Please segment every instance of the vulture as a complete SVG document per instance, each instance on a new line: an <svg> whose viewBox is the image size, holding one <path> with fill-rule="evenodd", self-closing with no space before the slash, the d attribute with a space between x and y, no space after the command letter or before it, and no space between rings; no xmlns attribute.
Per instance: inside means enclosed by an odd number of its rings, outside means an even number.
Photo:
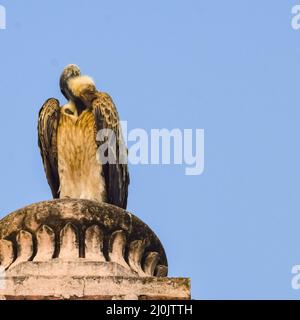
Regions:
<svg viewBox="0 0 300 320"><path fill-rule="evenodd" d="M67 100L66 104L61 106L59 101L54 98L48 99L40 109L38 123L38 141L46 177L54 198L60 198L85 199L108 203L126 209L127 205L128 187L130 181L127 162L127 150L123 137L118 113L112 98L106 93L98 91L92 78L82 75L78 66L73 64L65 67L60 78L60 90Z"/></svg>

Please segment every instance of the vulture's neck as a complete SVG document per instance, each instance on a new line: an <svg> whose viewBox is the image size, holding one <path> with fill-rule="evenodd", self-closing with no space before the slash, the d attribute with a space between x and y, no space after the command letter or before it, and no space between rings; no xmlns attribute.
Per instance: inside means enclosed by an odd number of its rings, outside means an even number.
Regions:
<svg viewBox="0 0 300 320"><path fill-rule="evenodd" d="M78 116L80 116L80 115L86 108L82 101L81 101L78 99L77 98L74 102Z"/></svg>

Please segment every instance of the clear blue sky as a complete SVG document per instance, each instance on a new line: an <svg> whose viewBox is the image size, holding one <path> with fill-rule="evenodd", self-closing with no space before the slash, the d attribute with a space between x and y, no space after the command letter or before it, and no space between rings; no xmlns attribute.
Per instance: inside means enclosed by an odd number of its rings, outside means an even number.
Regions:
<svg viewBox="0 0 300 320"><path fill-rule="evenodd" d="M300 292L291 288L291 266L300 263L300 32L291 28L291 9L298 1L245 0L193 1L128 0L110 1L32 1L0 0L7 10L7 30L0 30L0 138L1 146L0 169L0 216L31 203L51 198L38 151L36 127L39 108L48 97L57 97L63 102L58 86L58 76L66 64L77 63L84 73L92 75L101 90L109 92L116 102L122 119L129 120L129 128L205 128L205 172L199 176L185 176L183 166L131 166L131 183L128 209L147 222L158 235L165 247L169 259L170 275L191 277L193 297L198 299L239 298L281 298L300 299Z"/></svg>

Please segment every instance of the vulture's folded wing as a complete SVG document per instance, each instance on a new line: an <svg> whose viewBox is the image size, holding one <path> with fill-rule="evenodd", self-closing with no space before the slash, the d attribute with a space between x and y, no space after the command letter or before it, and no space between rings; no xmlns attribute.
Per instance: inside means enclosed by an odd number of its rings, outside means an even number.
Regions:
<svg viewBox="0 0 300 320"><path fill-rule="evenodd" d="M124 142L118 114L115 106L110 96L106 93L98 92L95 99L92 100L91 105L95 119L95 126L96 132L102 129L110 129L114 133L116 144L115 143L116 148L108 142L108 147L110 152L115 155L115 163L109 163L103 164L104 175L106 186L108 203L127 209L128 186L130 181L127 162L127 149ZM97 141L97 142L99 146L99 141Z"/></svg>
<svg viewBox="0 0 300 320"><path fill-rule="evenodd" d="M60 110L59 101L53 98L46 100L39 113L38 128L38 142L48 183L51 189L54 198L59 198L59 192L60 184L58 170L58 163L57 140L57 130L59 122Z"/></svg>

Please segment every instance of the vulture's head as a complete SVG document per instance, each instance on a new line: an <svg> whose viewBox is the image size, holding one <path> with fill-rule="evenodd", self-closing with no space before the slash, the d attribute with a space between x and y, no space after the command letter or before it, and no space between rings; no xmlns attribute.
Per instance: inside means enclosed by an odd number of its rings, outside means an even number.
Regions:
<svg viewBox="0 0 300 320"><path fill-rule="evenodd" d="M60 80L60 88L62 93L66 99L74 101L78 99L83 100L89 100L91 94L93 94L96 92L96 88L93 79L88 76L82 76L80 70L78 66L74 64L69 64L71 65L66 66L61 75Z"/></svg>
<svg viewBox="0 0 300 320"><path fill-rule="evenodd" d="M73 99L71 92L70 93L69 82L70 80L75 78L81 76L81 72L78 66L74 64L69 64L71 65L66 66L63 71L60 78L60 90L67 100L73 100L72 97Z"/></svg>

